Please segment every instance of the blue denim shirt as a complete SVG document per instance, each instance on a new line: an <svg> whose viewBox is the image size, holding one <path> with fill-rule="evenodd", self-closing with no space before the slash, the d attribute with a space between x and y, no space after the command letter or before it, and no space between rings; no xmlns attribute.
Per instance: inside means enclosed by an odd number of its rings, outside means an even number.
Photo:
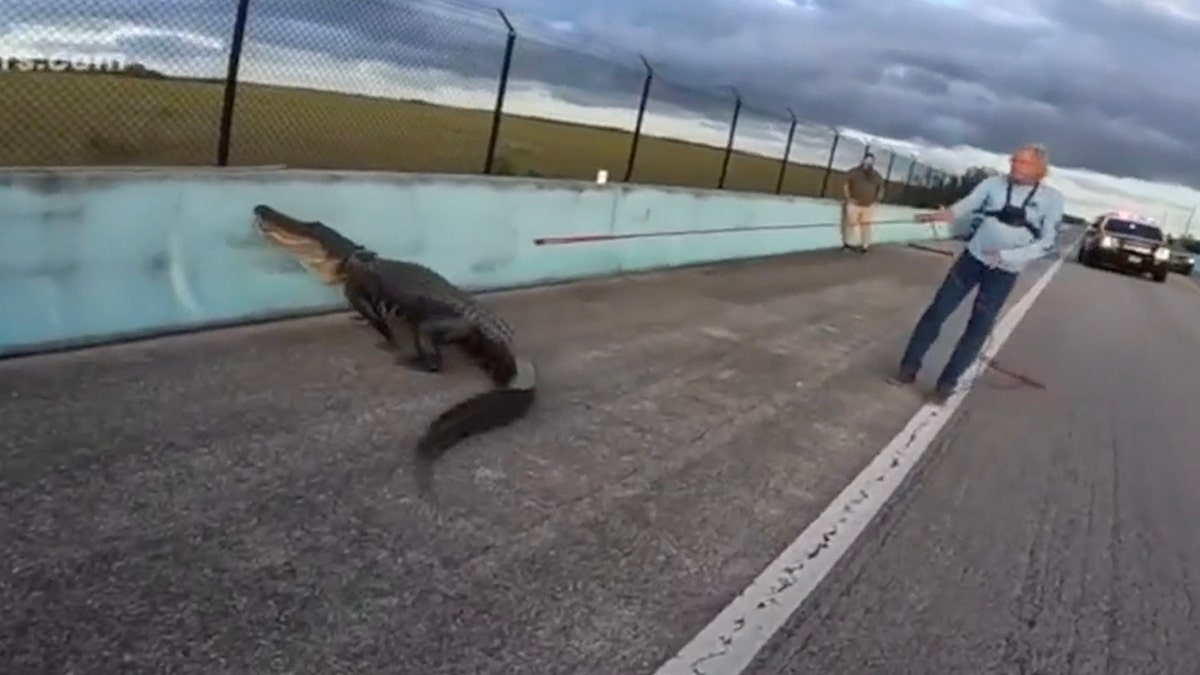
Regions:
<svg viewBox="0 0 1200 675"><path fill-rule="evenodd" d="M976 259L986 262L985 251L998 250L1000 254L999 268L1017 274L1030 263L1049 254L1057 244L1057 237L1064 210L1064 200L1061 192L1043 183L1039 187L1026 211L1027 218L1041 234L1037 237L1026 228L1009 226L990 216L984 216L969 237L967 249ZM990 176L981 182L966 196L950 207L954 215L952 226L955 235L961 236L970 233L972 217L976 212L999 210L1004 206L1008 184L1006 175ZM1032 185L1013 184L1011 203L1019 207L1032 189Z"/></svg>

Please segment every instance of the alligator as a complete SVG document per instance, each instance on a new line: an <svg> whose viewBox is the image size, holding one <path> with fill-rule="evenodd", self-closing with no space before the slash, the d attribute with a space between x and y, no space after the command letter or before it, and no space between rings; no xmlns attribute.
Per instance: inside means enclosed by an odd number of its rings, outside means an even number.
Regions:
<svg viewBox="0 0 1200 675"><path fill-rule="evenodd" d="M431 464L451 447L471 436L510 424L526 415L535 400L536 370L532 360L518 351L512 328L465 291L429 267L416 263L385 258L319 221L301 221L263 204L254 208L257 229L266 240L292 254L303 266L328 285L340 285L349 305L403 355L405 335L410 338L416 354L401 362L424 372L441 372L443 365L442 347L456 345L491 377L494 388L461 401L434 418L417 444L418 477L426 488Z"/></svg>

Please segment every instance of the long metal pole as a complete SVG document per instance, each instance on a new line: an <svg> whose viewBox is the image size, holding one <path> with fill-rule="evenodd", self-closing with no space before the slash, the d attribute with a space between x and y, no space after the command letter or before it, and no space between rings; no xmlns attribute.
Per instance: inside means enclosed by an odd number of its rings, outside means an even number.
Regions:
<svg viewBox="0 0 1200 675"><path fill-rule="evenodd" d="M599 234L555 236L536 238L533 243L539 246L587 243L657 237L702 235L724 233L738 233L835 227L840 222L818 222L816 223L772 225L760 226L721 228L701 230L686 230L662 231L622 234ZM910 217L902 219L879 221L874 222L875 225L888 225L911 224L917 221Z"/></svg>

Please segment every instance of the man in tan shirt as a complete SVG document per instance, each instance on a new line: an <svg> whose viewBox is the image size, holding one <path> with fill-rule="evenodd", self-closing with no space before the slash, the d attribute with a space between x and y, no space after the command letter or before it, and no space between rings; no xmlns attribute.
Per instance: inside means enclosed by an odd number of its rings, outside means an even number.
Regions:
<svg viewBox="0 0 1200 675"><path fill-rule="evenodd" d="M843 184L843 193L844 197L842 227L843 249L852 249L865 254L872 242L871 232L875 206L882 199L884 192L884 178L874 169L874 155L868 152L859 165L846 173Z"/></svg>

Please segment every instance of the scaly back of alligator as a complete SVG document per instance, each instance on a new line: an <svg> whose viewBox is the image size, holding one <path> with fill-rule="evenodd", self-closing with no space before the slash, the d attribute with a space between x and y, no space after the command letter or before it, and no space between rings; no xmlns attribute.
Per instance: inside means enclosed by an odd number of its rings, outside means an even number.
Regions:
<svg viewBox="0 0 1200 675"><path fill-rule="evenodd" d="M460 349L487 373L497 387L506 387L517 376L518 368L514 332L508 323L480 303L472 294L451 282L435 271L418 263L379 258L368 263L372 275L378 279L378 293L383 296L391 294L418 298L413 303L424 307L416 310L416 314L435 315L453 315L472 326L472 330L455 340Z"/></svg>

